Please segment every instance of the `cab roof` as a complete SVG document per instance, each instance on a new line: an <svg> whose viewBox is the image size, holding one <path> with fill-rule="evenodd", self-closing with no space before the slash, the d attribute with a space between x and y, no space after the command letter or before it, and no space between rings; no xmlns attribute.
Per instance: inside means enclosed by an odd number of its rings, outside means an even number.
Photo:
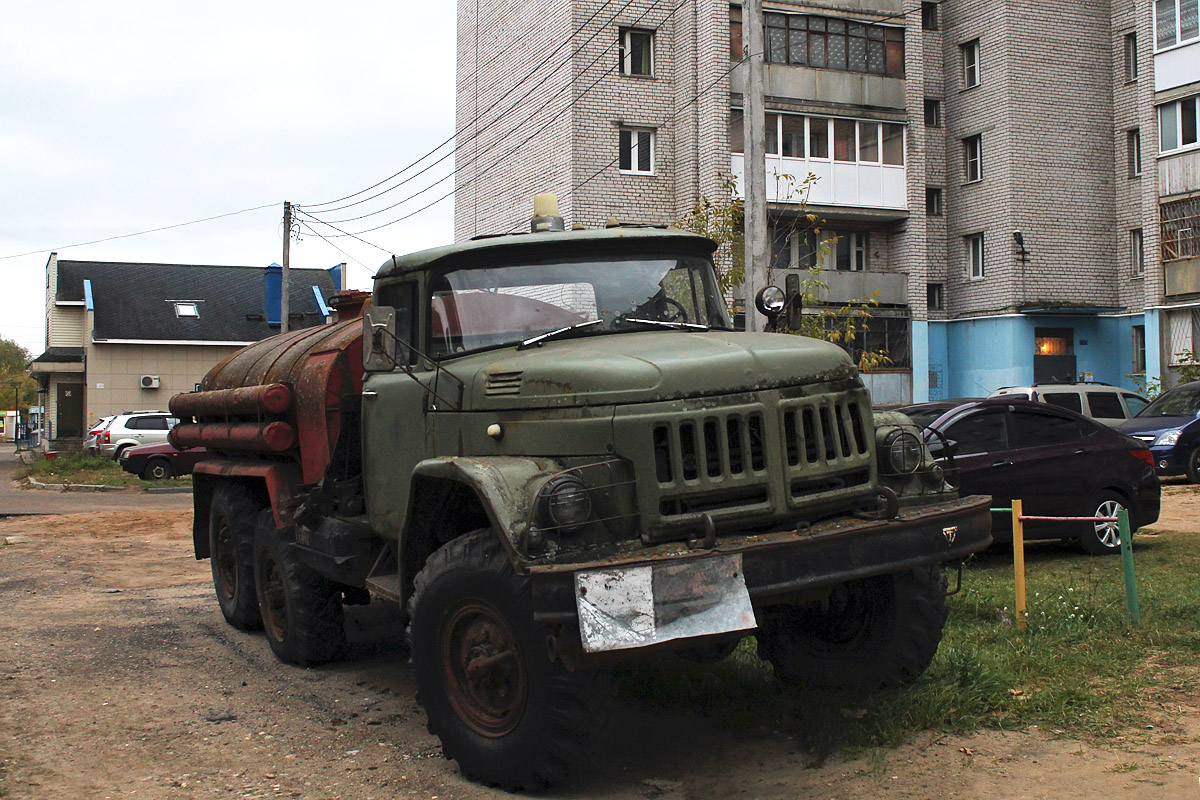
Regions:
<svg viewBox="0 0 1200 800"><path fill-rule="evenodd" d="M486 237L420 251L402 256L393 256L381 266L374 278L378 280L441 266L459 266L482 260L491 261L518 257L540 259L579 253L595 256L607 250L615 254L637 250L672 250L691 255L709 255L717 248L716 242L692 232L666 228L615 227L604 229L575 230Z"/></svg>

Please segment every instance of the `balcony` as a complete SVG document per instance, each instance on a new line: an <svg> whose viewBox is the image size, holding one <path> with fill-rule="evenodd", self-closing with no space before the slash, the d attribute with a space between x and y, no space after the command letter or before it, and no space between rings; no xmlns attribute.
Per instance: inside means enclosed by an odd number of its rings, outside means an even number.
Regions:
<svg viewBox="0 0 1200 800"><path fill-rule="evenodd" d="M841 207L907 211L906 168L901 166L861 163L846 163L768 155L766 159L766 197L768 202L800 205ZM731 157L731 169L738 193L744 197L744 154L734 153ZM806 187L804 181L810 173L817 179Z"/></svg>

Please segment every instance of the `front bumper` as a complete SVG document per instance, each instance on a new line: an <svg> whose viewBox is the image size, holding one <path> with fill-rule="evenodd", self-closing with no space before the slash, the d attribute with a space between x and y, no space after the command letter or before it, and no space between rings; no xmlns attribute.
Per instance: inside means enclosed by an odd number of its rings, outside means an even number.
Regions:
<svg viewBox="0 0 1200 800"><path fill-rule="evenodd" d="M844 518L806 528L766 534L721 536L713 547L692 549L679 541L612 558L583 563L530 566L534 618L541 623L578 623L574 579L576 571L678 562L721 554L741 553L745 584L754 605L765 605L778 598L872 576L901 572L924 566L962 559L991 545L990 496L971 496L954 501L901 511L897 518L884 521Z"/></svg>
<svg viewBox="0 0 1200 800"><path fill-rule="evenodd" d="M1173 445L1168 446L1154 447L1149 448L1154 460L1156 474L1160 477L1169 477L1186 475L1188 458L1191 450Z"/></svg>

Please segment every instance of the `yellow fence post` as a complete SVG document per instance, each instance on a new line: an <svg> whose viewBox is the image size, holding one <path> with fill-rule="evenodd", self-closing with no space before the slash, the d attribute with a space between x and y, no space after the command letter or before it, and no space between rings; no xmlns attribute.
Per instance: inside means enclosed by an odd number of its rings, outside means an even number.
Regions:
<svg viewBox="0 0 1200 800"><path fill-rule="evenodd" d="M1027 626L1024 548L1023 523L1021 519L1023 512L1023 504L1021 500L1013 499L1012 504L1012 530L1016 601L1016 623L1018 631L1024 631Z"/></svg>

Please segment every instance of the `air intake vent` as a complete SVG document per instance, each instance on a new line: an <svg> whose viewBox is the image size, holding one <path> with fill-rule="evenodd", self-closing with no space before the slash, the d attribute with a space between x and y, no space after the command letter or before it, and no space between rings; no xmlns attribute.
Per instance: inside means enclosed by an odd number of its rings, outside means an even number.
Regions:
<svg viewBox="0 0 1200 800"><path fill-rule="evenodd" d="M519 371L489 374L486 381L485 394L491 396L520 395L523 373Z"/></svg>

